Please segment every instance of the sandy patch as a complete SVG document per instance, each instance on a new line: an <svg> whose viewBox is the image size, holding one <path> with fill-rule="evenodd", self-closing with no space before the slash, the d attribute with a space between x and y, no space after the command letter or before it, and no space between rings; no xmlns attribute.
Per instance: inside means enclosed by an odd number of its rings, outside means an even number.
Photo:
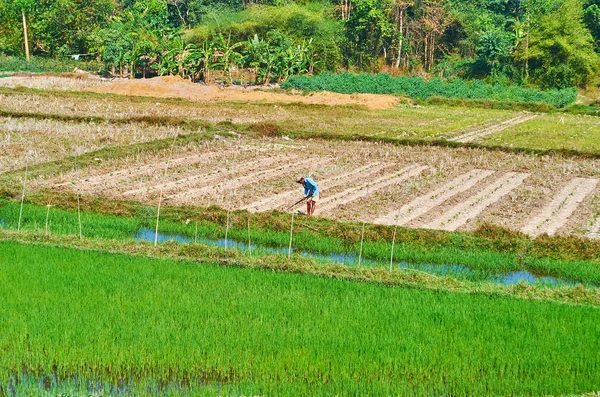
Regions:
<svg viewBox="0 0 600 397"><path fill-rule="evenodd" d="M361 105L374 110L393 108L399 101L398 97L390 95L360 94L342 94L327 92L314 93L307 95L291 94L276 92L260 91L254 87L247 89L236 86L222 88L218 86L196 84L176 76L163 76L149 79L119 80L103 86L87 87L86 90L95 92L134 96L143 96L161 98L182 98L197 101L232 101L255 102L315 104L322 105Z"/></svg>

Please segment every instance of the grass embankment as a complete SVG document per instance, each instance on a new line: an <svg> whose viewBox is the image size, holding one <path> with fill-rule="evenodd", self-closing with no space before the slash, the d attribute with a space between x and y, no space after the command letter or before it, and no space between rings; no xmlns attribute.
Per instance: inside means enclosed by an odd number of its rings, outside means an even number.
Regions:
<svg viewBox="0 0 600 397"><path fill-rule="evenodd" d="M0 242L0 299L4 320L0 326L0 346L4 346L0 367L4 391L10 394L9 376L24 373L35 377L56 374L56 380L77 376L79 387L85 390L90 379L115 385L132 383L140 394L157 392L147 384L165 388L170 381L195 390L197 395L223 393L234 395L467 395L501 395L505 394L534 395L580 394L594 389L600 383L598 364L600 311L596 308L406 289L336 280L168 260L158 260L122 255ZM194 390L171 388L173 393L194 394ZM21 387L13 379L12 388Z"/></svg>
<svg viewBox="0 0 600 397"><path fill-rule="evenodd" d="M59 120L67 122L103 122L121 124L132 122L142 122L147 124L177 126L188 129L224 123L232 130L255 136L289 136L293 138L318 138L332 140L370 141L406 145L428 145L446 147L466 147L537 154L553 153L594 158L600 157L600 130L597 117L557 113L542 116L524 123L508 127L499 134L495 133L485 139L468 143L453 142L446 140L464 133L496 125L520 115L517 110L488 109L484 111L467 103L462 107L443 105L429 105L422 107L403 105L390 110L371 111L355 106L341 106L278 104L276 108L272 104L222 103L206 103L174 99L160 99L159 105L156 98L144 98L97 94L86 92L59 92L24 89L20 90L0 88L0 94L5 95L5 100L0 96L3 117L26 117ZM35 112L25 111L22 103L39 102ZM515 131L526 132L513 142ZM551 123L556 117L557 125ZM497 139L504 135L508 139Z"/></svg>
<svg viewBox="0 0 600 397"><path fill-rule="evenodd" d="M424 100L436 96L446 98L469 99L489 99L509 102L546 103L559 108L574 102L577 96L577 88L543 91L536 88L527 88L519 86L508 86L497 84L493 85L477 80L471 82L460 79L445 82L437 78L427 81L420 77L395 77L385 74L354 74L348 73L336 74L325 72L317 76L293 76L281 84L282 88L286 89L290 88L307 91L329 91L349 94L358 93L389 94L405 95L411 98Z"/></svg>
<svg viewBox="0 0 600 397"><path fill-rule="evenodd" d="M513 234L496 228L482 229L476 233L451 233L439 231L399 228L394 247L394 260L397 267L399 262L408 262L418 269L421 264L446 265L461 265L472 269L472 273L449 274L460 279L484 280L495 274L526 270L538 275L550 276L600 286L600 243L572 238L540 238L534 241L521 234ZM81 197L83 233L86 238L103 239L132 240L143 227L155 230L156 208L133 202L119 202ZM325 255L336 253L358 255L360 249L361 225L313 218L296 218L293 242L293 250ZM220 208L163 207L159 232L167 234L180 234L194 241L196 237L216 240L225 238L228 213ZM250 236L250 242L266 247L285 248L289 245L290 215L278 212L250 214L244 211L234 211L229 214L228 238L245 243ZM72 196L40 193L29 198L33 202L50 202L60 208L29 204L25 205L21 225L22 230L45 234L47 215L49 233L63 236L79 234L76 198ZM365 239L362 250L363 257L378 263L369 265L388 269L391 253L393 227L368 225L365 230ZM15 230L18 225L20 203L12 201L0 201L0 216L6 229ZM247 228L249 216L251 228Z"/></svg>

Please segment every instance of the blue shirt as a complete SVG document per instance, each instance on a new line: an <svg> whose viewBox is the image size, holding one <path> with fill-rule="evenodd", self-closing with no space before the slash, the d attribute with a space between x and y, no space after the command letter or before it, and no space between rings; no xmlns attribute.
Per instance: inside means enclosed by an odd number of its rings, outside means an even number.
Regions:
<svg viewBox="0 0 600 397"><path fill-rule="evenodd" d="M315 181L311 178L305 178L304 181L304 196L317 196L319 193L319 189Z"/></svg>

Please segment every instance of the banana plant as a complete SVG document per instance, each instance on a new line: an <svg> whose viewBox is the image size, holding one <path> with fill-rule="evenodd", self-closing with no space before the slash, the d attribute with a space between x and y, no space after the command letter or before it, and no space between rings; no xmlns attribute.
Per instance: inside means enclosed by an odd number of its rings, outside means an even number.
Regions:
<svg viewBox="0 0 600 397"><path fill-rule="evenodd" d="M227 82L230 86L232 82L232 72L235 67L241 64L243 57L243 55L237 50L243 46L244 42L231 43L230 37L226 40L221 32L217 38L216 42L215 55L219 57L219 61L215 63L215 66L221 68L227 76Z"/></svg>

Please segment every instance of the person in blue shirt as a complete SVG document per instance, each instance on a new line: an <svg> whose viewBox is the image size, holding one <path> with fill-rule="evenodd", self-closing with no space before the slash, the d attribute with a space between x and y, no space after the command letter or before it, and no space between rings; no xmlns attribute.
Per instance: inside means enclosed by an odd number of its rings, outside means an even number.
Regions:
<svg viewBox="0 0 600 397"><path fill-rule="evenodd" d="M304 196L307 201L307 215L312 216L315 210L316 201L318 200L319 196L319 189L315 181L311 178L307 177L308 178L302 177L297 180L297 183L303 184L304 190Z"/></svg>

